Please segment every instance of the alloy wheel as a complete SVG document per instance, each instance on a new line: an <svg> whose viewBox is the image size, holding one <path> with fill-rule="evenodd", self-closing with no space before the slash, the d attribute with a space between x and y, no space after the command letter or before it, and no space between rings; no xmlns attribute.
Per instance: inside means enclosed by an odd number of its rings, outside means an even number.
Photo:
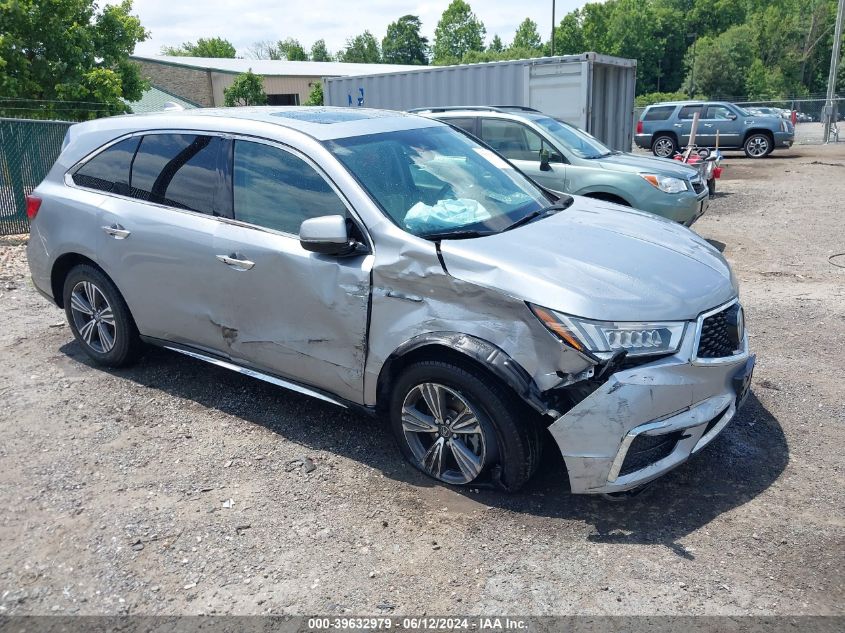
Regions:
<svg viewBox="0 0 845 633"><path fill-rule="evenodd" d="M669 138L663 137L656 140L654 147L654 152L657 156L666 158L671 157L674 148L672 142Z"/></svg>
<svg viewBox="0 0 845 633"><path fill-rule="evenodd" d="M104 355L113 349L117 333L114 314L111 306L102 291L90 281L80 281L73 288L71 292L71 312L75 326L80 337L91 349Z"/></svg>
<svg viewBox="0 0 845 633"><path fill-rule="evenodd" d="M408 445L421 468L433 477L450 484L466 484L476 479L486 465L487 449L484 429L474 409L460 393L437 383L427 382L415 386L407 393L402 406L402 429Z"/></svg>
<svg viewBox="0 0 845 633"><path fill-rule="evenodd" d="M760 136L756 136L749 140L747 147L749 154L754 157L760 157L764 156L768 153L769 143L765 137Z"/></svg>

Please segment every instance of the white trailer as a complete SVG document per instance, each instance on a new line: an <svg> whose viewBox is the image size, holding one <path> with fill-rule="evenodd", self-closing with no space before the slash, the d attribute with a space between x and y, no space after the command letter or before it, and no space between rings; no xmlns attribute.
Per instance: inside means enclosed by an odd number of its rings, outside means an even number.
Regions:
<svg viewBox="0 0 845 633"><path fill-rule="evenodd" d="M636 60L607 56L590 52L576 55L439 67L429 66L413 70L372 75L324 78L324 101L326 105L408 110L413 108L455 106L517 105L530 107L584 129L614 149L630 151L632 142L636 67Z"/></svg>

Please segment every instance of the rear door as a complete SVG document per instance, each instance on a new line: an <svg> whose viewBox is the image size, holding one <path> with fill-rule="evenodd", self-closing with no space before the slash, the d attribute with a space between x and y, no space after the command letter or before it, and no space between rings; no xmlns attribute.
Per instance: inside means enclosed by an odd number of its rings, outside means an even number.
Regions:
<svg viewBox="0 0 845 633"><path fill-rule="evenodd" d="M220 136L191 133L152 133L143 136L132 158L129 176L115 196L107 196L101 208L102 233L99 252L103 266L121 291L142 334L218 352L224 348L220 325L213 316L213 306L223 298L219 284L221 272L215 258L214 235L220 219L230 213L230 205L223 196L220 163L224 141Z"/></svg>
<svg viewBox="0 0 845 633"><path fill-rule="evenodd" d="M512 162L527 175L546 188L560 192L567 192L569 188L567 184L567 167L561 154L549 141L527 126L517 121L487 117L480 117L480 138L494 149ZM544 150L549 152L549 170L540 169L540 152Z"/></svg>
<svg viewBox="0 0 845 633"><path fill-rule="evenodd" d="M689 105L681 107L678 114L678 119L673 125L679 140L679 148L687 146L690 141L690 137L694 115L697 113L701 116L703 108L699 103L695 105ZM700 124L697 135L701 132Z"/></svg>
<svg viewBox="0 0 845 633"><path fill-rule="evenodd" d="M340 258L316 254L301 248L298 236L301 222L312 217L342 214L359 240L367 242L360 225L353 217L347 202L317 165L293 149L269 142L235 138L230 159L234 221L222 223L215 240L216 262L208 265L214 270L224 301L217 306L219 321L227 330L226 352L236 362L325 390L356 402L362 402L372 254Z"/></svg>

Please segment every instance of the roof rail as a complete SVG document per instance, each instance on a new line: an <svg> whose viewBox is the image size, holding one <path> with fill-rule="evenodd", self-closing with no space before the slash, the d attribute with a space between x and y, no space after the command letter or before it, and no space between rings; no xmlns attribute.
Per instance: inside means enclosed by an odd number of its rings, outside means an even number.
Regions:
<svg viewBox="0 0 845 633"><path fill-rule="evenodd" d="M538 110L526 106L514 105L497 105L493 106L442 106L414 108L406 111L412 113L430 112L431 113L455 111L467 110L476 111L482 111L505 112L514 111L539 112Z"/></svg>

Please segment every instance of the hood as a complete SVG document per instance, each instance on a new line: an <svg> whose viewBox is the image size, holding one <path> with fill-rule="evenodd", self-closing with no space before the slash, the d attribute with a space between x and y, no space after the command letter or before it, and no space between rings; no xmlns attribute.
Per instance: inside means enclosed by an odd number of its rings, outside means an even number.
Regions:
<svg viewBox="0 0 845 633"><path fill-rule="evenodd" d="M629 153L619 153L596 159L600 166L606 169L613 170L623 169L635 173L646 172L679 178L686 180L699 173L697 169L671 159L637 155Z"/></svg>
<svg viewBox="0 0 845 633"><path fill-rule="evenodd" d="M634 321L645 320L692 320L704 311L731 300L737 293L736 283L729 265L717 250L689 229L654 215L574 195L575 201L569 209L504 233L466 240L442 240L441 251L446 269L456 278L500 291L517 298L573 315L600 320Z"/></svg>

